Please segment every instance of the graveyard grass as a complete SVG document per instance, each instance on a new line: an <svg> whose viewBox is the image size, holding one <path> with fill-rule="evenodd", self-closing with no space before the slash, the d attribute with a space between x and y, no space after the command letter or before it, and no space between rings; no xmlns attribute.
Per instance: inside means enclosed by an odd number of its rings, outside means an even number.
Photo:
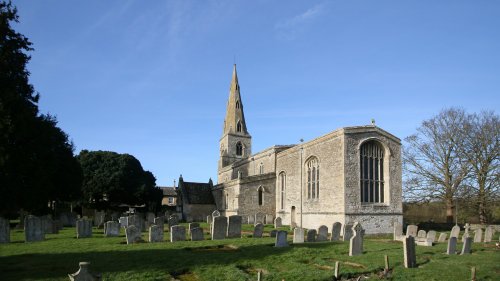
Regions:
<svg viewBox="0 0 500 281"><path fill-rule="evenodd" d="M58 234L47 234L45 242L25 243L23 230L11 229L11 244L0 244L0 280L69 280L67 274L76 272L80 261L91 261L90 270L103 274L103 280L169 280L173 277L179 280L257 280L257 272L262 271L262 280L333 280L333 272L336 260L340 262L340 272L343 278L350 278L363 274L376 281L384 266L384 255L388 255L393 272L390 280L470 280L470 271L472 266L476 266L478 280L500 280L500 250L495 248L495 243L473 243L471 255L444 255L448 243L440 243L433 247L416 246L418 268L410 269L403 268L403 251L401 242L393 242L390 236L367 237L364 242L364 255L349 257L349 242L319 242L292 245L291 230L288 237L290 247L282 248L274 248L274 238L268 237L272 226L266 225L264 238L251 238L252 225L243 225L244 234L242 239L209 240L169 243L169 233L165 231L165 243L139 243L126 246L123 228L120 237L104 237L102 230L93 228L93 238L77 239L75 228L66 228ZM208 224L201 224L208 240ZM147 233L143 231L143 239L147 240ZM460 250L462 245L460 240L456 248ZM495 237L497 242L499 233ZM284 227L279 229L288 230Z"/></svg>

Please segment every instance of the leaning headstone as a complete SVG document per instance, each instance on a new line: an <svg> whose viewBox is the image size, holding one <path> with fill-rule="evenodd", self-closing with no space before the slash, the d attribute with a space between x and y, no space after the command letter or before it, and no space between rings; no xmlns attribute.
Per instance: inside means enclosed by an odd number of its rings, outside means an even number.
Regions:
<svg viewBox="0 0 500 281"><path fill-rule="evenodd" d="M110 237L119 236L120 234L120 224L117 222L113 221L109 221L105 223L105 230L104 232L106 237Z"/></svg>
<svg viewBox="0 0 500 281"><path fill-rule="evenodd" d="M229 216L228 220L227 237L230 238L241 238L242 218L243 217L236 215L232 215L234 216Z"/></svg>
<svg viewBox="0 0 500 281"><path fill-rule="evenodd" d="M171 242L184 241L186 240L186 230L185 226L177 225L176 226L172 226L170 230L170 240Z"/></svg>
<svg viewBox="0 0 500 281"><path fill-rule="evenodd" d="M126 236L126 240L127 244L137 243L138 242L142 241L141 235L141 231L134 225L131 225L125 229Z"/></svg>
<svg viewBox="0 0 500 281"><path fill-rule="evenodd" d="M200 241L204 240L204 238L203 229L199 227L195 228L192 228L190 232L191 241Z"/></svg>
<svg viewBox="0 0 500 281"><path fill-rule="evenodd" d="M276 237L277 233L278 230L274 229L275 230L271 230L270 235L270 237Z"/></svg>
<svg viewBox="0 0 500 281"><path fill-rule="evenodd" d="M414 225L408 225L407 228L406 233L406 237L412 236L413 237L417 237L418 226Z"/></svg>
<svg viewBox="0 0 500 281"><path fill-rule="evenodd" d="M322 225L318 228L318 232L316 240L318 242L328 241L328 227L324 225Z"/></svg>
<svg viewBox="0 0 500 281"><path fill-rule="evenodd" d="M394 241L398 241L402 239L403 235L403 229L402 225L399 221L395 221L393 225L393 239Z"/></svg>
<svg viewBox="0 0 500 281"><path fill-rule="evenodd" d="M149 241L150 243L159 242L163 242L164 240L164 232L162 227L158 225L153 225L149 227L149 237L148 235Z"/></svg>
<svg viewBox="0 0 500 281"><path fill-rule="evenodd" d="M484 241L486 243L493 241L492 240L492 238L494 234L495 230L493 227L494 226L487 226L485 230Z"/></svg>
<svg viewBox="0 0 500 281"><path fill-rule="evenodd" d="M274 226L275 228L282 227L282 221L281 217L277 217L274 221Z"/></svg>
<svg viewBox="0 0 500 281"><path fill-rule="evenodd" d="M447 233L440 233L438 240L438 242L445 242L447 238Z"/></svg>
<svg viewBox="0 0 500 281"><path fill-rule="evenodd" d="M304 243L304 232L303 228L296 227L294 230L293 243L296 244L300 243Z"/></svg>
<svg viewBox="0 0 500 281"><path fill-rule="evenodd" d="M287 231L284 231L280 230L282 231L277 231L276 239L275 243L275 247L285 247L289 246L288 242L287 241Z"/></svg>
<svg viewBox="0 0 500 281"><path fill-rule="evenodd" d="M209 214L206 218L206 222L207 224L211 224L212 220L212 216L210 215Z"/></svg>
<svg viewBox="0 0 500 281"><path fill-rule="evenodd" d="M224 216L213 216L213 220L211 226L211 230L212 240L218 240L225 239L226 234L227 230L227 224L228 226L227 218Z"/></svg>
<svg viewBox="0 0 500 281"><path fill-rule="evenodd" d="M178 220L178 216L176 215L171 215L168 220L169 230L173 227L171 226L177 226L179 224Z"/></svg>
<svg viewBox="0 0 500 281"><path fill-rule="evenodd" d="M430 230L427 234L426 238L432 242L435 242L436 238L436 233L437 235L436 231L432 230Z"/></svg>
<svg viewBox="0 0 500 281"><path fill-rule="evenodd" d="M479 228L475 230L474 240L473 241L474 243L478 243L482 242L482 234L483 232L481 228Z"/></svg>
<svg viewBox="0 0 500 281"><path fill-rule="evenodd" d="M70 281L98 281L102 280L102 275L98 273L94 273L89 270L90 262L80 262L79 265L79 270L76 272L72 274L68 274Z"/></svg>
<svg viewBox="0 0 500 281"><path fill-rule="evenodd" d="M459 238L460 228L458 225L454 225L456 226L453 226L450 234L450 238L453 237Z"/></svg>
<svg viewBox="0 0 500 281"><path fill-rule="evenodd" d="M264 224L265 222L265 216L264 214L259 212L255 214L255 219L254 223L257 224L259 223Z"/></svg>
<svg viewBox="0 0 500 281"><path fill-rule="evenodd" d="M262 238L264 227L264 225L260 223L257 223L254 228L253 234L253 238Z"/></svg>
<svg viewBox="0 0 500 281"><path fill-rule="evenodd" d="M156 217L155 219L154 217L153 224L159 226L162 231L164 231L164 217Z"/></svg>
<svg viewBox="0 0 500 281"><path fill-rule="evenodd" d="M198 223L189 223L188 226L188 233L191 233L192 229L197 228L201 227L200 226L200 224Z"/></svg>
<svg viewBox="0 0 500 281"><path fill-rule="evenodd" d="M419 230L417 234L417 237L420 238L426 238L427 233L426 232L425 230Z"/></svg>
<svg viewBox="0 0 500 281"><path fill-rule="evenodd" d="M463 242L463 246L462 250L461 255L471 254L471 250L473 239L471 237L467 237L469 238L466 238L464 244Z"/></svg>
<svg viewBox="0 0 500 281"><path fill-rule="evenodd" d="M464 243L467 237L468 239L470 236L469 229L470 231L470 224L468 223L466 223L464 227L464 234L462 236L462 242Z"/></svg>
<svg viewBox="0 0 500 281"><path fill-rule="evenodd" d="M354 234L350 241L349 256L360 255L363 253L363 230L361 226L357 221L353 226L353 230Z"/></svg>
<svg viewBox="0 0 500 281"><path fill-rule="evenodd" d="M343 229L343 241L350 241L350 237L351 239L353 235L353 228L352 230L353 224L344 224Z"/></svg>
<svg viewBox="0 0 500 281"><path fill-rule="evenodd" d="M220 212L218 210L214 210L216 211L213 211L211 217L212 215L212 220L214 217L218 217L221 216Z"/></svg>
<svg viewBox="0 0 500 281"><path fill-rule="evenodd" d="M266 214L265 217L265 224L273 224L274 222L274 216L272 215Z"/></svg>
<svg viewBox="0 0 500 281"><path fill-rule="evenodd" d="M25 241L28 242L32 242L41 241L45 239L45 233L42 227L42 224L40 218L30 215L25 218L24 222L25 236Z"/></svg>
<svg viewBox="0 0 500 281"><path fill-rule="evenodd" d="M405 268L413 268L417 267L416 260L415 242L415 238L411 235L403 239L404 255L404 264Z"/></svg>
<svg viewBox="0 0 500 281"><path fill-rule="evenodd" d="M81 220L77 220L76 233L77 231L77 238L88 238L92 237L92 223L94 223L90 220L84 219L79 219Z"/></svg>
<svg viewBox="0 0 500 281"><path fill-rule="evenodd" d="M306 242L316 242L316 238L317 232L315 229L308 229L306 238Z"/></svg>
<svg viewBox="0 0 500 281"><path fill-rule="evenodd" d="M336 241L340 240L340 235L342 228L342 224L339 222L335 222L332 227L332 232L331 241Z"/></svg>
<svg viewBox="0 0 500 281"><path fill-rule="evenodd" d="M10 227L9 220L0 217L0 243L9 243L10 241Z"/></svg>
<svg viewBox="0 0 500 281"><path fill-rule="evenodd" d="M449 241L448 239L448 244L446 254L449 255L455 255L456 253L457 237L450 237Z"/></svg>

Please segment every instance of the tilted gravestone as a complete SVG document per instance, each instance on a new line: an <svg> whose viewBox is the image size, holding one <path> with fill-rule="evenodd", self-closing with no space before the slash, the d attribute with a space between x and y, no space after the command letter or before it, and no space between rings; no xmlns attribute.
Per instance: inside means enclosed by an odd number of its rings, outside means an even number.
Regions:
<svg viewBox="0 0 500 281"><path fill-rule="evenodd" d="M26 217L24 221L25 239L26 242L32 242L41 241L45 239L45 233L42 227L42 224L40 218L30 215Z"/></svg>
<svg viewBox="0 0 500 281"><path fill-rule="evenodd" d="M466 238L469 238L470 236L470 224L468 223L466 223L464 227L464 234L462 236L462 242L465 242Z"/></svg>
<svg viewBox="0 0 500 281"><path fill-rule="evenodd" d="M471 237L467 237L466 239L465 237L465 242L463 243L463 247L461 253L461 255L471 254L471 250L473 239Z"/></svg>
<svg viewBox="0 0 500 281"><path fill-rule="evenodd" d="M426 238L427 233L426 232L425 230L419 230L417 234L417 237L420 238Z"/></svg>
<svg viewBox="0 0 500 281"><path fill-rule="evenodd" d="M227 237L230 238L241 238L242 218L243 217L236 215L232 215L234 216L229 216L228 220Z"/></svg>
<svg viewBox="0 0 500 281"><path fill-rule="evenodd" d="M458 225L454 225L456 226L453 226L450 234L450 238L453 237L459 238L460 228Z"/></svg>
<svg viewBox="0 0 500 281"><path fill-rule="evenodd" d="M328 227L324 225L322 225L318 228L318 232L316 240L318 242L328 241Z"/></svg>
<svg viewBox="0 0 500 281"><path fill-rule="evenodd" d="M432 230L430 230L427 234L426 238L433 243L434 241L435 243L436 237L436 233L437 235L436 231Z"/></svg>
<svg viewBox="0 0 500 281"><path fill-rule="evenodd" d="M417 268L416 259L415 243L415 239L414 237L410 235L410 236L403 239L404 257L404 264L405 268Z"/></svg>
<svg viewBox="0 0 500 281"><path fill-rule="evenodd" d="M162 216L163 217L158 217L154 218L153 223L155 225L159 226L162 231L164 231L164 217Z"/></svg>
<svg viewBox="0 0 500 281"><path fill-rule="evenodd" d="M408 225L407 228L406 233L406 237L412 236L413 237L417 237L418 227L419 226L413 225Z"/></svg>
<svg viewBox="0 0 500 281"><path fill-rule="evenodd" d="M278 230L274 229L275 230L271 230L270 235L270 237L276 237Z"/></svg>
<svg viewBox="0 0 500 281"><path fill-rule="evenodd" d="M76 231L77 237L78 239L83 238L88 238L92 237L92 226L93 222L91 220L83 219L79 219L81 220L77 220Z"/></svg>
<svg viewBox="0 0 500 281"><path fill-rule="evenodd" d="M148 235L149 241L150 243L161 242L165 241L164 240L164 232L162 227L158 225L153 225L149 227L149 237Z"/></svg>
<svg viewBox="0 0 500 281"><path fill-rule="evenodd" d="M192 228L190 232L191 241L200 241L204 240L203 229L199 227L195 227L197 228Z"/></svg>
<svg viewBox="0 0 500 281"><path fill-rule="evenodd" d="M125 229L126 236L126 240L127 244L130 244L140 242L142 241L141 235L141 231L134 225L131 225Z"/></svg>
<svg viewBox="0 0 500 281"><path fill-rule="evenodd" d="M170 230L170 241L172 242L185 241L186 239L186 230L185 226L177 225L176 226L172 226Z"/></svg>
<svg viewBox="0 0 500 281"><path fill-rule="evenodd" d="M349 256L360 255L363 253L363 239L364 233L360 223L356 222L353 227L353 230L354 234L350 241Z"/></svg>
<svg viewBox="0 0 500 281"><path fill-rule="evenodd" d="M274 221L274 226L275 228L282 227L282 221L281 217L277 217Z"/></svg>
<svg viewBox="0 0 500 281"><path fill-rule="evenodd" d="M171 215L168 220L169 230L173 227L171 226L177 226L179 224L178 220L179 220L177 215Z"/></svg>
<svg viewBox="0 0 500 281"><path fill-rule="evenodd" d="M307 231L306 242L316 242L316 238L317 232L315 229L308 229Z"/></svg>
<svg viewBox="0 0 500 281"><path fill-rule="evenodd" d="M475 230L474 240L473 241L474 243L478 243L482 242L482 236L483 232L481 228L479 228Z"/></svg>
<svg viewBox="0 0 500 281"><path fill-rule="evenodd" d="M446 254L449 255L455 255L456 253L457 237L450 237L449 241L448 239L448 244Z"/></svg>
<svg viewBox="0 0 500 281"><path fill-rule="evenodd" d="M403 237L403 228L402 224L398 221L395 221L393 225L393 239L394 241L401 240Z"/></svg>
<svg viewBox="0 0 500 281"><path fill-rule="evenodd" d="M447 233L440 233L438 240L438 242L445 242L447 238Z"/></svg>
<svg viewBox="0 0 500 281"><path fill-rule="evenodd" d="M265 222L265 216L264 214L259 212L255 214L255 219L254 223L257 224L259 223L264 224Z"/></svg>
<svg viewBox="0 0 500 281"><path fill-rule="evenodd" d="M277 231L276 239L275 243L275 247L288 247L289 245L287 241L287 231L285 231L279 230L281 231Z"/></svg>
<svg viewBox="0 0 500 281"><path fill-rule="evenodd" d="M265 226L261 223L257 223L254 227L253 236L253 238L262 238L264 227Z"/></svg>
<svg viewBox="0 0 500 281"><path fill-rule="evenodd" d="M492 240L492 238L494 234L495 230L493 226L487 226L485 230L484 241L486 243L491 242Z"/></svg>
<svg viewBox="0 0 500 281"><path fill-rule="evenodd" d="M335 222L332 227L332 232L331 241L336 241L340 240L340 235L342 228L342 224L339 222Z"/></svg>
<svg viewBox="0 0 500 281"><path fill-rule="evenodd" d="M228 224L227 219L225 216L213 216L213 220L211 226L211 230L212 240L218 240L225 239Z"/></svg>
<svg viewBox="0 0 500 281"><path fill-rule="evenodd" d="M109 221L105 223L105 236L108 237L115 237L120 235L120 225L118 222L114 221Z"/></svg>
<svg viewBox="0 0 500 281"><path fill-rule="evenodd" d="M350 237L351 239L353 235L353 228L352 230L353 224L349 223L350 224L344 224L343 231L343 241L350 241Z"/></svg>
<svg viewBox="0 0 500 281"><path fill-rule="evenodd" d="M211 217L212 215L212 220L214 217L218 217L221 216L220 212L218 210L214 210L216 211L213 211Z"/></svg>
<svg viewBox="0 0 500 281"><path fill-rule="evenodd" d="M198 223L189 223L188 226L188 233L191 233L192 229L197 228L201 227L200 226L200 224Z"/></svg>
<svg viewBox="0 0 500 281"><path fill-rule="evenodd" d="M9 220L0 217L0 243L9 243L10 241L10 227Z"/></svg>
<svg viewBox="0 0 500 281"><path fill-rule="evenodd" d="M296 244L300 243L304 243L304 230L303 228L295 227L294 230L293 243Z"/></svg>

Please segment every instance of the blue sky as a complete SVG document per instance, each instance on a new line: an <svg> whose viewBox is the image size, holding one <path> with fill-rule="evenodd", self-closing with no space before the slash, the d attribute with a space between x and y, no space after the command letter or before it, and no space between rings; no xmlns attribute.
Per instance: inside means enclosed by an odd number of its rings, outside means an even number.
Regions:
<svg viewBox="0 0 500 281"><path fill-rule="evenodd" d="M21 21L14 27L33 41L35 50L30 65L31 81L41 95L40 110L57 116L60 127L68 133L76 146L76 153L83 149L113 151L132 154L140 160L144 168L153 172L159 185L170 185L182 173L185 180L206 182L211 177L216 181L218 152L233 63L236 62L248 129L253 138L253 153L276 144L295 144L302 138L307 141L341 127L368 124L373 117L377 125L402 139L413 133L422 121L431 117L445 107L458 106L472 112L488 109L499 111L500 102L500 1L178 1L55 1L14 0Z"/></svg>

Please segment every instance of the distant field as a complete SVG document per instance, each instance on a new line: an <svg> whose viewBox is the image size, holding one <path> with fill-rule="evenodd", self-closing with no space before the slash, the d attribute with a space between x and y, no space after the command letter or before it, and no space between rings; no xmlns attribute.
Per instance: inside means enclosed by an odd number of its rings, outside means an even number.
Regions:
<svg viewBox="0 0 500 281"><path fill-rule="evenodd" d="M266 226L266 238L251 238L250 232L245 232L242 239L230 239L214 241L189 241L174 243L168 242L169 233L165 232L165 242L151 244L146 242L132 245L126 245L123 229L121 237L107 238L103 236L103 231L94 229L93 238L75 239L75 228L66 228L59 233L46 235L46 241L35 243L24 243L24 231L12 229L10 244L0 244L0 280L69 280L66 274L76 272L80 261L91 261L91 271L103 273L103 280L169 280L173 277L179 280L257 280L257 272L262 271L262 280L332 280L335 262L340 261L343 278L350 278L363 274L373 280L378 280L377 274L384 268L384 255L388 255L393 273L391 280L470 280L470 271L472 266L476 266L478 280L500 280L500 250L495 247L495 243L474 243L471 255L462 256L458 255L451 256L445 255L446 243L442 243L432 247L417 246L417 261L419 268L406 270L403 266L403 251L401 242L394 242L388 237L374 237L365 239L363 256L348 257L349 246L347 242L327 242L292 245L289 234L290 248L274 248L274 238L268 237L272 226ZM244 231L250 231L253 227L245 224ZM143 232L143 238L147 240L147 233ZM207 232L208 224L202 224ZM494 236L497 243L499 234ZM456 247L461 250L462 243Z"/></svg>

